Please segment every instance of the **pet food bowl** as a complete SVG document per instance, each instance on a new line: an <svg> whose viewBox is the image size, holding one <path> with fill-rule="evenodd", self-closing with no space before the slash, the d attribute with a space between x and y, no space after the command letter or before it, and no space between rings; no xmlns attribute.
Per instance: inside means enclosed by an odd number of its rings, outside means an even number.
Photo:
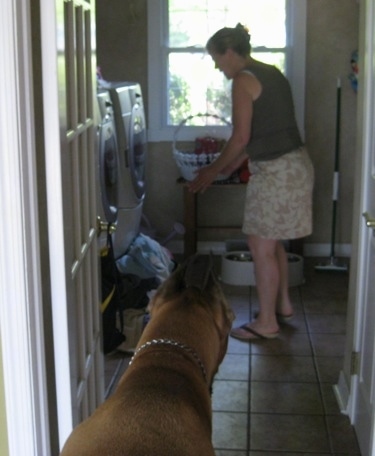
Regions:
<svg viewBox="0 0 375 456"><path fill-rule="evenodd" d="M232 251L230 252L226 252L222 257L221 278L223 282L230 285L247 286L255 286L256 282L254 270L254 263L250 251ZM288 259L288 282L290 287L299 286L304 282L303 273L303 257L291 253L287 253Z"/></svg>

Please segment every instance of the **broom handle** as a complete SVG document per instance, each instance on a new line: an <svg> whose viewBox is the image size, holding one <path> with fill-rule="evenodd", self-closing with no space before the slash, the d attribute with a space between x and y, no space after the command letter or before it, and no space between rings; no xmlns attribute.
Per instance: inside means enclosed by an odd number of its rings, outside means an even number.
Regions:
<svg viewBox="0 0 375 456"><path fill-rule="evenodd" d="M337 94L336 117L336 127L335 150L334 166L333 185L333 197L332 195L333 203L332 225L331 238L331 257L335 256L334 248L335 248L336 217L336 209L338 199L339 185L339 163L340 141L340 129L341 107L341 81L338 77L337 84Z"/></svg>

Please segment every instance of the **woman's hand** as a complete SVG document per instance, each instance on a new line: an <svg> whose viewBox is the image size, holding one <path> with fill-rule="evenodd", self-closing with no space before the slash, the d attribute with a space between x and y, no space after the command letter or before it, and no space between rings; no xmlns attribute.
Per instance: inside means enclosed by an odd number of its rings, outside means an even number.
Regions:
<svg viewBox="0 0 375 456"><path fill-rule="evenodd" d="M203 167L196 171L197 175L193 181L188 184L189 191L194 192L194 193L199 192L203 193L212 183L215 179L218 173L212 165L207 166Z"/></svg>

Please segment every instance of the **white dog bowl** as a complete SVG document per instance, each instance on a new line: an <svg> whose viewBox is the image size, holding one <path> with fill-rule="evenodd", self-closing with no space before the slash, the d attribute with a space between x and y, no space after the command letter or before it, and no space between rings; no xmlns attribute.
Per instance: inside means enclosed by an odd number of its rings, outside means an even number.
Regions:
<svg viewBox="0 0 375 456"><path fill-rule="evenodd" d="M248 286L255 286L256 282L254 270L254 263L250 251L232 251L230 252L226 252L222 257L221 278L223 282L231 285ZM302 285L303 281L303 257L288 252L288 282L290 287Z"/></svg>

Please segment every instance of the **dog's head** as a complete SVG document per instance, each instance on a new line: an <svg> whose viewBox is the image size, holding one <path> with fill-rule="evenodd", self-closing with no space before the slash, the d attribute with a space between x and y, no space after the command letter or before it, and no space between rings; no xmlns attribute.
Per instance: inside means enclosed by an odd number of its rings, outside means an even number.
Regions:
<svg viewBox="0 0 375 456"><path fill-rule="evenodd" d="M162 283L149 305L149 310L152 316L163 303L174 301L183 301L187 306L190 302L203 308L210 315L218 333L221 347L219 357L219 363L221 362L226 352L229 333L234 319L234 314L224 295L221 287L214 270L212 256L196 254L190 257L176 269L166 281Z"/></svg>

